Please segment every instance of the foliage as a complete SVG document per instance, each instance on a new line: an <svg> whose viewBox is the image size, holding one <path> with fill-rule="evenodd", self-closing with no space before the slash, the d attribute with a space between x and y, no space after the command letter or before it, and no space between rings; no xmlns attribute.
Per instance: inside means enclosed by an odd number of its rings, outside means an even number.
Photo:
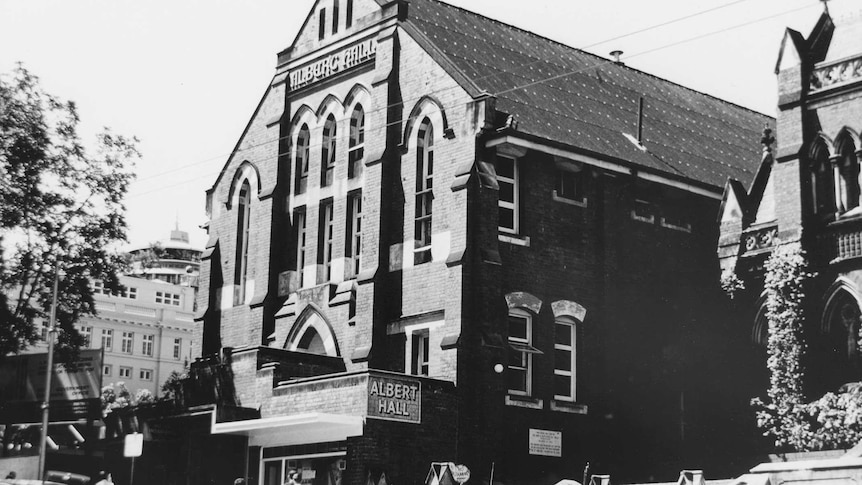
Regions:
<svg viewBox="0 0 862 485"><path fill-rule="evenodd" d="M766 263L765 283L767 312L766 316L769 322L768 359L767 363L770 373L769 404L755 398L752 403L757 409L758 426L764 431L764 435L773 437L777 447L803 451L852 447L862 439L862 384L845 385L838 393L828 393L814 402L804 404L802 388L804 372L801 363L806 349L802 333L804 289L805 281L814 276L806 271L805 255L798 244L783 246L776 250Z"/></svg>
<svg viewBox="0 0 862 485"><path fill-rule="evenodd" d="M103 280L107 289L120 290L116 274L124 268L124 258L116 252L116 246L126 238L123 198L133 177L131 170L134 162L139 156L135 140L116 135L106 130L97 137L95 149L88 152L77 133L79 117L74 103L62 101L42 91L37 77L20 65L9 75L0 77L0 357L20 351L37 340L39 334L34 327L34 320L47 321L51 305L55 270L61 266L64 275L59 282L57 321L60 329L58 342L60 351L77 348L84 340L72 326L81 316L95 313L90 282L93 278Z"/></svg>
<svg viewBox="0 0 862 485"><path fill-rule="evenodd" d="M138 389L133 396L123 381L120 381L115 384L109 384L103 387L101 393L101 403L103 412L107 414L118 409L126 408L143 404L147 404L154 403L156 400L151 391L144 388Z"/></svg>
<svg viewBox="0 0 862 485"><path fill-rule="evenodd" d="M774 251L765 264L766 317L769 323L769 336L767 346L768 356L767 365L770 372L769 404L756 399L751 402L757 409L758 424L765 434L774 438L777 447L790 447L794 449L805 449L809 440L810 429L803 404L803 375L802 360L805 348L802 332L803 317L804 281L814 275L807 273L804 252L798 242L781 246Z"/></svg>
<svg viewBox="0 0 862 485"><path fill-rule="evenodd" d="M159 400L168 401L180 404L183 396L183 381L189 378L188 373L181 373L176 371L172 371L162 386L162 395Z"/></svg>
<svg viewBox="0 0 862 485"><path fill-rule="evenodd" d="M850 449L862 440L862 383L853 383L843 386L838 394L828 393L819 399L807 405L806 410L810 419L817 423L812 428L808 449Z"/></svg>
<svg viewBox="0 0 862 485"><path fill-rule="evenodd" d="M722 271L720 283L722 288L728 296L732 299L735 297L736 293L745 289L744 283L737 275L734 269L726 269Z"/></svg>
<svg viewBox="0 0 862 485"><path fill-rule="evenodd" d="M138 390L135 394L135 404L150 404L155 402L155 398L151 391L143 388Z"/></svg>

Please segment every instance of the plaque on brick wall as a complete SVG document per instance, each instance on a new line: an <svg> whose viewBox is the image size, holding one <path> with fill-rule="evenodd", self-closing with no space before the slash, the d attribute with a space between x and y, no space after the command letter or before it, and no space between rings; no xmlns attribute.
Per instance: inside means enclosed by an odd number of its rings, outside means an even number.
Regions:
<svg viewBox="0 0 862 485"><path fill-rule="evenodd" d="M416 423L421 423L421 385L420 381L392 377L370 375L368 382L368 407L367 416L380 419Z"/></svg>
<svg viewBox="0 0 862 485"><path fill-rule="evenodd" d="M558 457L562 457L562 432L537 429L529 429L529 454L534 455Z"/></svg>

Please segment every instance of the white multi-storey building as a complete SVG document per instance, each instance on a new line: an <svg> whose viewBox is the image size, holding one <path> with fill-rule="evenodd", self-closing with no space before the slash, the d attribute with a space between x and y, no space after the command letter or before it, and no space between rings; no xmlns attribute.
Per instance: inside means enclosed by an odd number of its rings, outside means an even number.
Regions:
<svg viewBox="0 0 862 485"><path fill-rule="evenodd" d="M163 383L173 371L182 372L195 352L196 345L193 341L193 319L201 250L195 249L189 244L188 233L174 229L169 240L157 242L155 250L150 246L129 251L133 260L131 275L120 275L120 282L126 289L120 293L112 293L105 289L101 281L92 281L97 315L84 317L75 325L87 341L83 348L104 349L103 368L103 385L122 383L134 394L140 389L146 389L158 397ZM45 352L45 343L31 347L30 352ZM47 322L43 322L42 333L44 338L47 334Z"/></svg>

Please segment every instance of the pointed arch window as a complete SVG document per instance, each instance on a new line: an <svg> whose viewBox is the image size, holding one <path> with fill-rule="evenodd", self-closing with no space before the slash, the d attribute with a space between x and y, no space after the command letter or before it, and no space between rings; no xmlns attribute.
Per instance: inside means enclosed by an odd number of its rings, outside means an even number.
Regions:
<svg viewBox="0 0 862 485"><path fill-rule="evenodd" d="M431 260L431 244L433 193L434 141L434 130L430 120L426 117L419 126L416 150L417 155L416 162L416 178L414 248L414 264L420 264Z"/></svg>
<svg viewBox="0 0 862 485"><path fill-rule="evenodd" d="M834 179L833 171L830 163L828 150L824 141L819 139L815 143L811 153L810 159L811 163L810 167L813 211L816 214L825 214L834 213L836 206L835 202Z"/></svg>
<svg viewBox="0 0 862 485"><path fill-rule="evenodd" d="M849 291L841 289L829 301L822 326L823 342L824 346L821 357L823 361L819 376L814 376L814 380L825 390L835 391L844 383L859 381L859 374L862 369L862 349L860 349L860 326L862 322L862 314L858 300Z"/></svg>
<svg viewBox="0 0 862 485"><path fill-rule="evenodd" d="M246 295L246 289L248 258L249 234L250 202L250 185L247 180L242 183L238 199L237 212L236 249L234 280L234 305L240 305L244 303Z"/></svg>
<svg viewBox="0 0 862 485"><path fill-rule="evenodd" d="M313 353L326 355L326 351L323 339L314 327L309 327L301 337L297 345L297 350L300 350Z"/></svg>
<svg viewBox="0 0 862 485"><path fill-rule="evenodd" d="M321 187L327 187L332 185L335 168L336 146L336 124L334 116L331 113L326 120L323 130L321 166Z"/></svg>
<svg viewBox="0 0 862 485"><path fill-rule="evenodd" d="M340 355L336 336L333 332L332 328L316 310L306 310L297 320L284 345L284 349L292 351L301 351L313 353L321 355L338 356Z"/></svg>
<svg viewBox="0 0 862 485"><path fill-rule="evenodd" d="M751 341L755 346L766 349L769 337L769 322L767 316L767 312L768 310L766 304L762 304L759 309L755 317L753 328L752 326Z"/></svg>
<svg viewBox="0 0 862 485"><path fill-rule="evenodd" d="M295 150L294 161L294 165L296 173L295 194L302 194L306 192L307 188L309 168L309 157L310 133L307 124L303 124L298 133Z"/></svg>
<svg viewBox="0 0 862 485"><path fill-rule="evenodd" d="M841 207L842 211L849 211L859 206L860 191L859 178L860 170L856 154L856 149L852 140L847 136L839 143L838 150L838 162L836 167L839 172Z"/></svg>
<svg viewBox="0 0 862 485"><path fill-rule="evenodd" d="M348 150L348 178L355 178L361 176L362 166L362 162L364 157L365 119L364 110L361 104L357 104L351 115L350 122L350 128Z"/></svg>

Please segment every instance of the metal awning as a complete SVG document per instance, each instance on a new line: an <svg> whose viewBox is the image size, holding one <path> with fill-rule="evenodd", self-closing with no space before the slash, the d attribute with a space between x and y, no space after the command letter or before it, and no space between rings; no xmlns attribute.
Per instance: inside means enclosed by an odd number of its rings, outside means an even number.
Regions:
<svg viewBox="0 0 862 485"><path fill-rule="evenodd" d="M213 422L211 430L212 434L226 434L247 436L249 440L249 446L261 446L265 447L295 445L326 442L343 441L350 437L363 435L364 417L323 413L304 413L300 414L248 420L217 423Z"/></svg>
<svg viewBox="0 0 862 485"><path fill-rule="evenodd" d="M514 341L509 341L508 343L511 348L516 351L520 352L536 354L545 354L542 351L528 344Z"/></svg>

